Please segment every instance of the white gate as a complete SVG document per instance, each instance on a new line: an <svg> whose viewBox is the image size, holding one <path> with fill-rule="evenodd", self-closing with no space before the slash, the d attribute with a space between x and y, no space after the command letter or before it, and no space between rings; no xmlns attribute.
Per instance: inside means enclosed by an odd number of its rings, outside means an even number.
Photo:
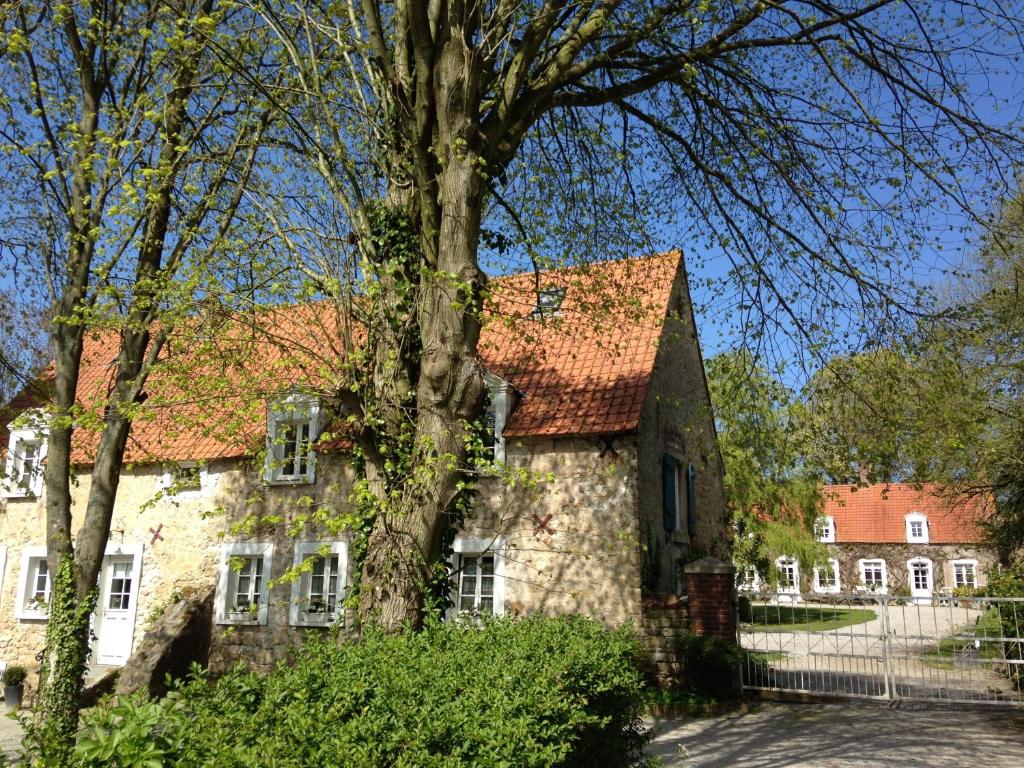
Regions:
<svg viewBox="0 0 1024 768"><path fill-rule="evenodd" d="M1024 639L1020 636L1024 618L1024 598L999 598L932 596L928 598L867 594L759 594L740 600L738 631L740 644L745 651L741 672L744 689L786 691L829 696L1007 705L1024 705Z"/></svg>

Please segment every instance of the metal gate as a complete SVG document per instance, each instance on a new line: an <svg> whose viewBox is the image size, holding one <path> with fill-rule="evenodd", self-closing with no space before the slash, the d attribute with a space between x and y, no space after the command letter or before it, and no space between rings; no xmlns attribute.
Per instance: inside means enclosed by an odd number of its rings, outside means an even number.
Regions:
<svg viewBox="0 0 1024 768"><path fill-rule="evenodd" d="M1024 706L1024 640L1020 634L1024 619L1024 598L998 598L939 596L927 599L875 594L830 594L760 593L739 599L738 636L744 652L740 671L744 689L789 691L828 696Z"/></svg>

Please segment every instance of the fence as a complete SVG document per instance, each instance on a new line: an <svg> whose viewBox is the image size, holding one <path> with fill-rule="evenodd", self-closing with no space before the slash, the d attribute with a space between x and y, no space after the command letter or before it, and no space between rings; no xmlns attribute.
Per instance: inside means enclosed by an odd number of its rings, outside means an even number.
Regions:
<svg viewBox="0 0 1024 768"><path fill-rule="evenodd" d="M1024 621L1024 598L939 597L927 599L871 594L761 594L739 601L738 636L745 651L741 674L744 689L790 691L840 697L995 704L1005 706L1023 706L1024 645L1020 630Z"/></svg>

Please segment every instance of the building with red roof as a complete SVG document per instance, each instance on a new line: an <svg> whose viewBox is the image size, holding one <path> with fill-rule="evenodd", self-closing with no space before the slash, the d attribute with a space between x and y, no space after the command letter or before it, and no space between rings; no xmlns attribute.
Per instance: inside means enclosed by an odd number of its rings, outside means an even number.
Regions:
<svg viewBox="0 0 1024 768"><path fill-rule="evenodd" d="M677 251L655 257L598 262L569 269L493 279L478 354L489 387L496 468L477 480L478 502L452 543L453 610L475 613L584 613L615 623L640 617L642 591L671 592L678 582L678 565L689 552L725 554L725 516L720 459L682 258ZM177 594L215 592L209 665L220 670L238 660L268 670L306 630L351 620L341 603L354 570L352 537L354 471L345 434L346 421L332 394L344 385L345 360L361 336L341 310L325 301L265 310L256 329L233 318L191 326L171 339L134 422L99 587L94 662L122 665L142 638L141 621ZM42 644L50 582L45 559L44 493L39 477L46 455L46 420L26 424L23 415L46 402L19 400L23 416L6 426L6 484L0 526L0 662L29 664ZM90 467L118 343L114 333L89 334L77 394L82 413L72 450L78 474L73 507L76 525L91 481Z"/></svg>
<svg viewBox="0 0 1024 768"><path fill-rule="evenodd" d="M855 483L823 486L822 507L815 528L815 535L828 549L827 563L813 567L810 573L800 574L800 565L793 558L779 557L780 592L901 594L929 602L960 589L967 590L983 587L999 559L993 547L986 545L983 527L993 510L991 497L958 495L937 484L880 483L865 486Z"/></svg>

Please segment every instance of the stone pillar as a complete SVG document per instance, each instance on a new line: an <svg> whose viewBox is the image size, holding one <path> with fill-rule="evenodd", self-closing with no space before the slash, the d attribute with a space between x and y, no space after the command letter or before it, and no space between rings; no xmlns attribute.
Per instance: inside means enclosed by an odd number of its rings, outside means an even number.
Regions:
<svg viewBox="0 0 1024 768"><path fill-rule="evenodd" d="M735 576L735 567L730 563L708 557L686 565L684 571L687 594L690 631L698 635L711 635L730 642L736 642L736 620L734 594Z"/></svg>

